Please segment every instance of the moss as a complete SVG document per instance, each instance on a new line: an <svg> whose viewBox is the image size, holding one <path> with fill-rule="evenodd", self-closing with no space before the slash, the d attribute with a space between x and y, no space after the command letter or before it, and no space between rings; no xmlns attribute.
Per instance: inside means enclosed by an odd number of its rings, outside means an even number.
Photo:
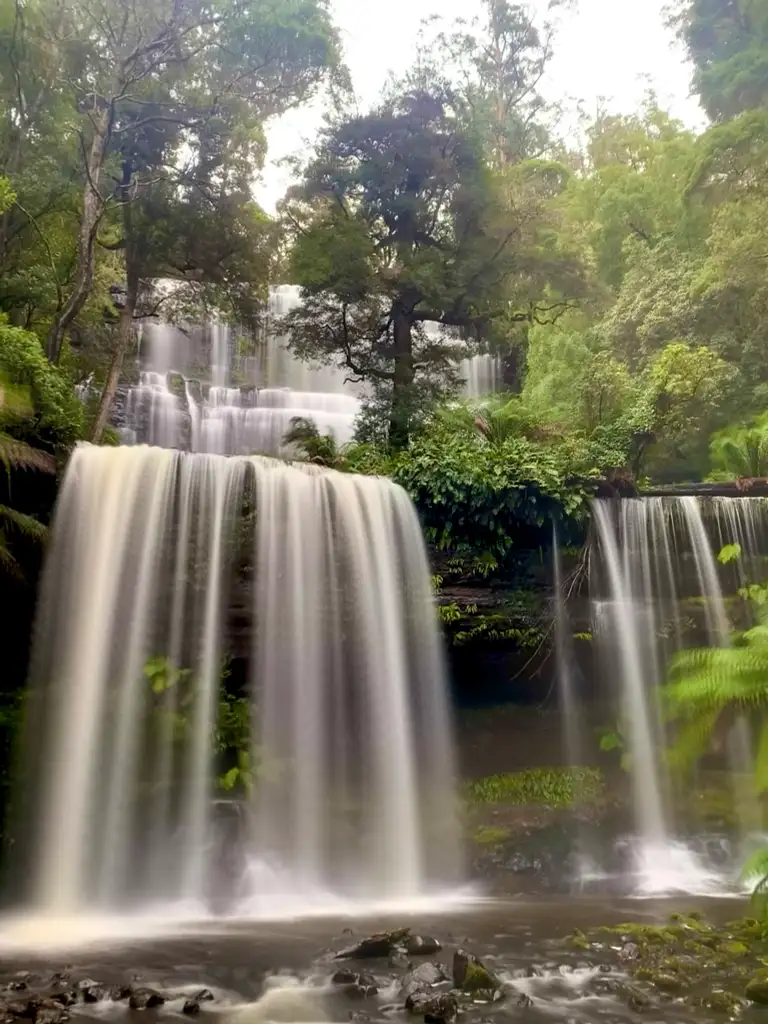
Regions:
<svg viewBox="0 0 768 1024"><path fill-rule="evenodd" d="M697 1003L707 1009L728 1014L732 1014L740 1009L743 1001L737 996L729 992L721 990L714 990L701 998L696 1000Z"/></svg>
<svg viewBox="0 0 768 1024"><path fill-rule="evenodd" d="M752 1002L762 1005L768 1005L768 978L764 974L758 973L749 981L745 989L746 998Z"/></svg>
<svg viewBox="0 0 768 1024"><path fill-rule="evenodd" d="M603 795L604 783L601 771L596 768L551 768L531 769L521 772L500 774L473 781L467 787L468 800L475 804L497 804L502 803L519 806L537 805L555 808L571 806L576 803L595 805Z"/></svg>
<svg viewBox="0 0 768 1024"><path fill-rule="evenodd" d="M511 837L511 830L505 827L481 826L475 832L473 837L475 842L482 845L494 845L502 843Z"/></svg>
<svg viewBox="0 0 768 1024"><path fill-rule="evenodd" d="M467 965L465 977L461 987L464 992L469 993L492 992L498 988L498 983L490 971L486 968L477 960L470 960Z"/></svg>
<svg viewBox="0 0 768 1024"><path fill-rule="evenodd" d="M740 957L747 956L750 951L748 946L742 942L736 941L727 941L722 943L718 946L719 951L734 957Z"/></svg>
<svg viewBox="0 0 768 1024"><path fill-rule="evenodd" d="M569 942L574 948L587 950L591 948L591 944L587 936L583 932L576 928L569 938Z"/></svg>
<svg viewBox="0 0 768 1024"><path fill-rule="evenodd" d="M678 975L672 973L656 972L651 979L656 988L665 992L676 993L684 990L687 986L686 981Z"/></svg>

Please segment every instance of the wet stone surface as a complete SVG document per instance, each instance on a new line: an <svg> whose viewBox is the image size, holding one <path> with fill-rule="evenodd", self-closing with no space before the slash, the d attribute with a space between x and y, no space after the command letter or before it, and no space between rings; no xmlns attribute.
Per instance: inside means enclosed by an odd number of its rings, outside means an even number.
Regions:
<svg viewBox="0 0 768 1024"><path fill-rule="evenodd" d="M640 901L621 906L573 901L510 904L418 923L411 929L383 922L378 927L349 929L324 920L259 926L242 923L203 925L193 934L131 941L105 951L93 947L45 957L17 954L0 953L0 1023L63 1024L66 1020L177 1021L187 1018L248 1024L344 1024L350 1020L365 1024L447 1024L456 1020L474 1024L563 1020L569 1024L646 1020L657 1022L712 1022L733 1019L763 1021L768 1001L768 948L761 924L736 919L747 907L713 900L706 913L720 915L717 926L687 911L670 920L671 904Z"/></svg>

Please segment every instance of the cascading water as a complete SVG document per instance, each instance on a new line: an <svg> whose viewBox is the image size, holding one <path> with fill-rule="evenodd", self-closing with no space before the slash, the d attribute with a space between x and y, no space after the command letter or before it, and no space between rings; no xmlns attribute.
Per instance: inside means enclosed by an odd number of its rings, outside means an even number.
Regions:
<svg viewBox="0 0 768 1024"><path fill-rule="evenodd" d="M361 478L266 459L183 453L148 447L98 448L85 445L75 450L66 473L57 507L40 606L28 738L30 774L25 777L24 804L33 817L18 847L35 909L54 915L112 912L161 902L199 913L224 897L239 913L273 916L339 908L339 901L409 901L460 880L460 842L453 802L454 777L444 670L425 551L414 509L403 491L385 479ZM220 868L213 781L225 767L217 762L220 687L235 592L249 611L251 647L243 693L251 701L251 755L241 783L252 794L244 806L245 837L239 869Z"/></svg>
<svg viewBox="0 0 768 1024"><path fill-rule="evenodd" d="M733 591L755 571L768 536L768 519L763 499L737 498L653 497L592 504L595 539L590 556L590 586L599 672L606 680L618 680L621 705L619 714L632 782L637 839L633 849L638 889L644 892L705 888L717 882L711 872L699 866L687 848L678 841L663 750L668 740L659 703L659 684L664 680L670 656L682 647L727 645L731 629L723 590L724 582ZM734 782L749 760L749 735L745 723L739 724L730 745L734 753L730 766ZM744 554L735 567L719 565L716 556L722 546L737 542ZM739 798L744 831L757 820L757 810Z"/></svg>
<svg viewBox="0 0 768 1024"><path fill-rule="evenodd" d="M301 296L297 287L284 285L271 290L267 326L255 356L240 356L235 352L232 334L223 324L211 324L207 345L202 346L171 325L150 323L144 327L141 341L139 382L127 394L123 443L143 443L199 452L229 454L286 454L284 438L294 419L311 420L321 433L331 434L339 446L351 441L360 407L359 385L350 384L344 371L336 366L312 367L291 356L284 339L271 325L298 305ZM500 390L500 360L487 354L461 361L459 369L465 381L464 393L467 398L478 398ZM208 352L206 369L200 367L205 346ZM438 325L430 325L432 335L441 337ZM193 376L195 372L206 381L204 386ZM234 386L234 377L244 383Z"/></svg>

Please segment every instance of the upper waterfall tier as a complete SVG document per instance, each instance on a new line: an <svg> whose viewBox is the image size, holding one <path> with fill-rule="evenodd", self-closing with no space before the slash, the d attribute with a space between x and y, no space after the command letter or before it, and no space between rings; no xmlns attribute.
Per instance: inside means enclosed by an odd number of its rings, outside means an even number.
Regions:
<svg viewBox="0 0 768 1024"><path fill-rule="evenodd" d="M305 912L330 897L368 901L409 900L458 881L460 859L446 685L426 554L416 513L404 491L387 480L318 470L262 458L229 458L146 447L97 448L85 445L74 451L62 484L46 566L36 639L24 808L32 821L16 848L17 862L38 910L60 913L106 911L160 901L209 908L225 897L244 913L278 915ZM233 765L221 762L222 688L228 653L228 611L232 589L243 576L249 580L252 656L241 670L234 696L251 704L229 789L217 782ZM242 842L234 843L217 827L215 798L233 790L242 795Z"/></svg>
<svg viewBox="0 0 768 1024"><path fill-rule="evenodd" d="M286 453L283 439L295 418L313 421L320 432L333 435L339 446L351 441L360 409L361 385L349 381L347 372L336 366L308 366L290 355L285 338L269 326L299 303L299 289L285 285L271 290L267 325L255 355L240 355L232 332L223 324L212 324L201 336L189 337L169 324L148 323L144 328L140 351L139 382L128 391L122 441L208 453L277 455ZM466 397L477 398L500 390L500 368L498 359L484 355L461 361ZM436 325L431 325L433 337L440 336Z"/></svg>

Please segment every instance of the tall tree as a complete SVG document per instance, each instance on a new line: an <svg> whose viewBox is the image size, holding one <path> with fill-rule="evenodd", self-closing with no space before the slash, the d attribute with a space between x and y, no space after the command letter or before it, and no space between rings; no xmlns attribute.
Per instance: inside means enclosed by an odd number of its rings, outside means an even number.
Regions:
<svg viewBox="0 0 768 1024"><path fill-rule="evenodd" d="M714 120L726 120L743 111L765 106L768 100L768 0L684 0L675 16L678 28L695 68L694 86L708 115Z"/></svg>
<svg viewBox="0 0 768 1024"><path fill-rule="evenodd" d="M197 147L212 122L227 127L229 143L256 167L263 156L262 122L307 98L338 62L338 45L325 0L231 0L212 5L204 0L181 4L176 0L86 2L35 0L24 13L30 53L53 53L52 82L45 87L69 106L67 128L78 144L81 193L73 276L52 324L47 341L49 359L58 360L65 335L85 305L93 283L98 232L113 207L124 207L128 194L137 195L137 186L125 155L144 147L164 154L164 161L179 160L184 147ZM19 104L26 104L24 76L28 69L19 65Z"/></svg>
<svg viewBox="0 0 768 1024"><path fill-rule="evenodd" d="M452 30L439 35L437 46L422 58L437 79L445 81L452 94L457 111L471 130L479 136L489 161L497 168L545 155L554 146L551 134L551 109L540 93L540 86L553 54L554 26L549 22L540 22L532 6L507 0L483 0L480 14L469 21L458 19ZM549 5L549 10L563 5L557 0Z"/></svg>
<svg viewBox="0 0 768 1024"><path fill-rule="evenodd" d="M303 288L303 304L288 317L290 344L299 357L340 361L355 379L370 381L387 410L389 441L397 447L406 444L416 413L428 400L455 387L454 351L428 327L455 329L468 339L484 337L494 319L527 320L552 314L568 302L556 296L545 302L538 279L549 258L548 272L559 262L554 252L543 254L539 216L551 193L561 188L564 168L549 164L527 166L505 181L493 177L476 142L462 126L446 96L413 83L366 116L352 118L326 132L303 185L290 196L285 212L297 230L292 260L293 276Z"/></svg>

